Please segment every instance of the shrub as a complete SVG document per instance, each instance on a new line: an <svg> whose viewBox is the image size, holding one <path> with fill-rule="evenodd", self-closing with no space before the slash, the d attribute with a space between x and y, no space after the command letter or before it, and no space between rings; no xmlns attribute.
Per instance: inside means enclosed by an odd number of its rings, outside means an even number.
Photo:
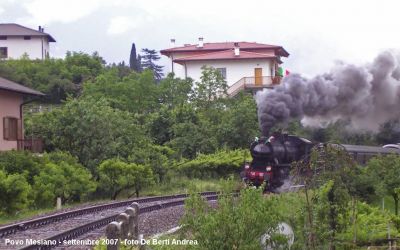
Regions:
<svg viewBox="0 0 400 250"><path fill-rule="evenodd" d="M21 174L8 174L4 171L0 170L0 193L2 196L0 200L0 213L12 214L27 207L30 203L29 194L31 188L24 176Z"/></svg>
<svg viewBox="0 0 400 250"><path fill-rule="evenodd" d="M25 177L29 184L33 184L33 177L39 174L44 163L44 161L41 157L33 155L33 154L27 151L15 151L14 150L10 151L0 152L0 170L2 170L9 174L20 174Z"/></svg>
<svg viewBox="0 0 400 250"><path fill-rule="evenodd" d="M195 159L188 162L181 163L177 165L178 170L185 175L192 178L194 177L198 178L211 177L226 177L232 174L239 172L245 160L248 160L248 156L247 151L243 150L235 150L231 151L221 151L211 154L206 155L202 154L198 155Z"/></svg>
<svg viewBox="0 0 400 250"><path fill-rule="evenodd" d="M143 165L139 165L132 163L129 164L118 159L111 159L103 162L98 168L100 187L105 191L111 195L111 199L116 199L119 193L127 189L134 188L136 196L139 196L139 192L144 186L149 185L154 182L154 178L153 173L150 167Z"/></svg>
<svg viewBox="0 0 400 250"><path fill-rule="evenodd" d="M215 209L210 209L204 200L197 194L192 194L189 199L185 202L185 214L182 221L184 225L185 233L191 236L198 241L198 245L192 247L195 249L260 249L260 240L262 235L266 233L271 236L269 243L276 247L286 241L283 237L278 237L274 232L276 232L280 219L273 199L267 199L263 197L261 189L245 189L240 192L240 197L236 198L225 192L218 198L218 207Z"/></svg>

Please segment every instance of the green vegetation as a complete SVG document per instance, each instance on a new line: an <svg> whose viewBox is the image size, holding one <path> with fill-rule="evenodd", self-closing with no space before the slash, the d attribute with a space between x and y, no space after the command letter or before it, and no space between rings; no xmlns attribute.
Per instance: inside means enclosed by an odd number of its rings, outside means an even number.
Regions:
<svg viewBox="0 0 400 250"><path fill-rule="evenodd" d="M98 76L104 69L104 61L96 52L91 55L82 53L72 52L67 52L65 59L30 60L27 56L17 60L0 61L0 76L11 80L43 92L48 95L51 102L55 103L59 103L69 95L74 96L78 96L80 92L83 83Z"/></svg>
<svg viewBox="0 0 400 250"><path fill-rule="evenodd" d="M199 242L199 246L192 246L187 249L256 249L259 245L261 235L266 232L272 236L270 240L277 239L273 249L285 249L285 246L279 248L278 244L286 243L285 237L274 235L278 222L288 223L294 231L295 239L291 249L365 249L369 246L387 246L388 229L392 238L400 237L400 217L388 211L367 203L371 196L382 194L390 194L394 188L384 183L390 183L399 188L399 185L385 180L399 179L391 172L400 157L392 155L377 158L371 161L366 171L360 171L359 167L355 165L345 152L338 147L327 147L313 150L310 161L298 162L294 167L297 180L305 184L305 188L295 193L286 193L278 195L262 196L261 191L253 189L245 189L241 191L241 195L236 199L228 195L224 195L220 198L217 209L211 209L198 195L194 194L187 200L185 208L186 213L182 222L184 226L179 233L166 238L195 239ZM363 194L365 180L371 181L371 194ZM379 166L381 175L378 179L373 171L377 162L383 162ZM172 247L158 247L157 249L172 249ZM385 161L393 163L385 165ZM374 174L374 182L370 177ZM224 190L232 190L232 186ZM269 221L263 221L266 217Z"/></svg>
<svg viewBox="0 0 400 250"><path fill-rule="evenodd" d="M99 177L99 181L101 185L101 189L107 193L111 193L111 199L116 199L117 195L122 191L131 188L133 188L137 197L139 197L139 193L143 187L143 186L151 184L153 180L153 174L150 167L147 166L137 165L133 163L126 163L120 160L116 159L111 159L103 162L99 165L98 169Z"/></svg>
<svg viewBox="0 0 400 250"><path fill-rule="evenodd" d="M90 172L84 167L72 156L68 153L64 153L56 151L46 154L41 157L32 155L26 152L9 151L0 153L0 191L4 196L1 201L0 215L5 214L13 215L18 211L29 208L33 209L42 208L54 205L56 197L61 197L63 202L79 202L85 200L87 195L95 190L96 184L92 179Z"/></svg>
<svg viewBox="0 0 400 250"><path fill-rule="evenodd" d="M136 55L136 49L133 45L129 68L125 63L107 65L99 55L69 52L64 59L32 60L25 59L0 61L0 75L46 93L48 98L41 101L48 105L57 104L51 111L25 114L25 134L44 139L46 153L40 156L24 152L13 151L0 153L0 222L7 218L21 218L35 211L40 212L54 206L56 197L61 197L65 205L102 199L115 199L143 195L157 195L223 189L224 193L216 210L210 209L199 196L193 195L188 201L184 229L179 237L197 238L201 245L196 248L221 249L257 249L260 235L267 231L273 236L269 240L284 247L285 239L274 233L279 222L284 221L292 226L296 236L292 249L352 249L370 244L385 244L383 240L389 225L393 237L399 236L400 219L397 215L400 183L398 177L400 161L398 156L379 157L370 161L366 168L359 168L341 149L330 147L314 150L309 161L294 164L294 172L300 184L305 184L305 188L297 193L263 197L260 190L244 189L239 198L233 198L227 194L238 187L237 181L217 182L216 180L239 172L244 161L249 160L248 145L259 132L256 103L251 95L244 93L232 99L226 98L227 84L218 70L204 66L200 82L189 79L180 79L171 74L162 79L161 69L156 63L159 57L155 51L146 49L143 55ZM306 128L297 120L287 125L288 132L318 141L363 144L370 145L397 142L400 137L398 130L399 121L391 121L383 125L377 135L365 132L355 133L347 130L347 121L339 121L329 124L324 128ZM381 198L390 197L394 213L379 209Z"/></svg>
<svg viewBox="0 0 400 250"><path fill-rule="evenodd" d="M218 178L226 176L232 174L239 173L241 168L246 160L249 161L251 157L247 150L235 150L233 151L219 151L215 153L206 155L200 154L194 159L190 161L179 164L178 163L177 170L183 174L191 178L202 178L211 177Z"/></svg>

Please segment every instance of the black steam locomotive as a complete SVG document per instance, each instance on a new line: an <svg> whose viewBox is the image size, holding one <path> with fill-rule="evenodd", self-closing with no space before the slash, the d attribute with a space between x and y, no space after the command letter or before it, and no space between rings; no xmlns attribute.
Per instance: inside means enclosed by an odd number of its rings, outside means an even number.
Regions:
<svg viewBox="0 0 400 250"><path fill-rule="evenodd" d="M253 159L251 163L246 163L241 174L242 179L247 183L255 186L259 186L265 183L267 189L273 189L282 185L284 180L289 177L291 163L297 161L305 159L310 155L312 148L321 144L312 142L306 139L296 136L278 133L274 133L270 138L264 137L258 138L250 145L250 151ZM351 145L341 145L353 158L357 162L363 165L371 158L379 154L400 153L400 145L396 144L390 144L382 147Z"/></svg>

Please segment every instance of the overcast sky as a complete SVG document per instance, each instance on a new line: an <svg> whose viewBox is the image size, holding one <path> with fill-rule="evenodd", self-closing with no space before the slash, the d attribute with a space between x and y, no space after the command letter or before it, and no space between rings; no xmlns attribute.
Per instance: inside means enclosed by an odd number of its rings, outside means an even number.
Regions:
<svg viewBox="0 0 400 250"><path fill-rule="evenodd" d="M131 43L135 42L138 49L149 48L159 50L168 48L170 38L175 38L178 45L186 43L196 43L199 36L204 37L205 42L244 41L281 45L290 53L290 57L284 60L284 66L291 71L310 76L326 71L337 61L359 64L369 62L380 52L386 49L400 48L400 2L395 0L363 1L335 0L323 1L319 0L249 0L245 1L223 0L102 0L0 0L0 22L5 23L15 22L33 28L41 25L58 41L50 48L53 57L63 57L67 50L91 53L96 50L109 62L129 61Z"/></svg>

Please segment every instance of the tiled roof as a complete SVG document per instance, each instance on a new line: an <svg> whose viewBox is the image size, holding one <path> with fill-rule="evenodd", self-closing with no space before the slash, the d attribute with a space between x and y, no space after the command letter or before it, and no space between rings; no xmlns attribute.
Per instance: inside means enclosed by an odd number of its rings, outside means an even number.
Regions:
<svg viewBox="0 0 400 250"><path fill-rule="evenodd" d="M207 51L218 51L230 49L234 48L236 42L221 42L219 43L204 43L203 47L198 47L198 44L192 44L181 47L169 48L170 49L161 50L161 54L166 55L176 52L184 52ZM238 46L243 50L250 49L250 50L257 49L268 49L281 51L282 56L287 56L290 54L281 46L264 44L253 42L237 42Z"/></svg>
<svg viewBox="0 0 400 250"><path fill-rule="evenodd" d="M178 63L182 63L188 61L196 61L217 60L230 60L251 59L259 59L276 58L276 56L272 53L274 52L268 53L261 53L249 52L240 50L240 52L238 56L234 55L234 50L230 49L228 50L220 51L191 56L175 59L174 62Z"/></svg>
<svg viewBox="0 0 400 250"><path fill-rule="evenodd" d="M6 90L8 91L17 92L23 94L39 96L44 96L44 94L40 92L24 86L14 82L1 77L0 78L0 89Z"/></svg>
<svg viewBox="0 0 400 250"><path fill-rule="evenodd" d="M12 23L2 23L4 24L0 24L0 36L43 36L48 38L50 43L51 42L56 42L54 38L50 35L46 33L25 27L18 24Z"/></svg>

